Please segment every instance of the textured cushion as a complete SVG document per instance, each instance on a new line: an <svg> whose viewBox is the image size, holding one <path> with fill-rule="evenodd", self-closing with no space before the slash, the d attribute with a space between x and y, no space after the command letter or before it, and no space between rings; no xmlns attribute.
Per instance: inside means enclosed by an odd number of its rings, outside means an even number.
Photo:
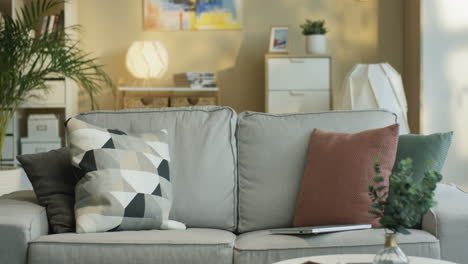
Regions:
<svg viewBox="0 0 468 264"><path fill-rule="evenodd" d="M371 224L375 227L380 226L378 217L368 212L372 206L372 201L368 194L368 185L373 183L373 178L377 175L374 171L375 158L380 157L380 176L384 179L381 185L388 187L390 175L395 161L399 134L399 125L395 124L384 128L369 130L354 134L325 132L315 128L311 137L306 167L297 200L294 222L294 226L309 226L355 224Z"/></svg>
<svg viewBox="0 0 468 264"><path fill-rule="evenodd" d="M109 111L80 114L77 118L93 124L108 128L117 128L134 134L138 134L167 129L169 134L171 163L170 168L174 199L171 211L171 219L180 221L192 227L198 227L217 228L231 231L235 229L236 213L236 142L234 137L236 121L236 114L231 108L223 107L192 107L155 110L134 110L115 112Z"/></svg>
<svg viewBox="0 0 468 264"><path fill-rule="evenodd" d="M65 234L46 236L41 237L30 243L28 255L28 263L41 264L94 264L165 263L222 264L231 264L235 235L227 231L208 229L189 229L184 231L177 230L131 231L116 232L93 234Z"/></svg>
<svg viewBox="0 0 468 264"><path fill-rule="evenodd" d="M354 133L369 129L384 127L395 123L396 119L395 115L389 112L381 110L368 111L330 112L323 113L276 115L247 112L240 115L238 125L238 151L239 159L238 163L239 177L239 231L242 232L272 228L288 227L292 225L296 200L300 184L304 171L310 137L312 130L317 128L333 132L339 132Z"/></svg>
<svg viewBox="0 0 468 264"><path fill-rule="evenodd" d="M438 133L430 135L419 135L409 134L400 136L397 153L396 165L403 159L410 158L413 160L413 167L414 175L419 178L423 177L427 166L427 161L431 161L430 167L440 173L444 165L451 143L453 132L447 133ZM397 171L397 166L393 169Z"/></svg>
<svg viewBox="0 0 468 264"><path fill-rule="evenodd" d="M144 134L139 137L129 135L119 130L101 128L73 118L67 121L67 135L69 140L72 164L80 169L82 175L76 186L76 201L75 205L76 225L76 231L80 233L128 230L161 229L172 229L178 227L168 219L172 201L172 189L168 163L170 159L167 138L167 131L163 130L149 134Z"/></svg>
<svg viewBox="0 0 468 264"><path fill-rule="evenodd" d="M268 231L260 231L243 234L236 241L234 252L234 263L250 263L263 264L272 263L287 259L309 256L337 254L374 254L382 249L384 240L384 231L381 229L371 229L369 230L364 230L332 233L319 235L301 236L273 235ZM408 256L419 256L440 259L439 241L433 236L425 231L417 230L411 230L412 234L407 236L399 236L398 241L399 245Z"/></svg>
<svg viewBox="0 0 468 264"><path fill-rule="evenodd" d="M22 155L17 157L28 177L33 187L40 205L45 206L51 233L75 232L75 220L74 209L75 193L74 189L77 181L74 172L74 167L71 165L69 151L67 147L43 153Z"/></svg>

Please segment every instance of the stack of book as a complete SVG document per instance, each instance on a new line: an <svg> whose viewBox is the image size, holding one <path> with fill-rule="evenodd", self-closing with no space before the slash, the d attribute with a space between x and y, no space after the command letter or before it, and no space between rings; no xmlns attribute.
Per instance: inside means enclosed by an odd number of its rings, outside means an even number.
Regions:
<svg viewBox="0 0 468 264"><path fill-rule="evenodd" d="M189 87L194 89L211 88L217 88L215 74L212 72L184 72L186 73L182 73L176 74L174 76L174 81L176 86L179 87Z"/></svg>
<svg viewBox="0 0 468 264"><path fill-rule="evenodd" d="M62 11L59 15L55 15L45 16L43 19L42 27L41 28L41 32L40 32L43 36L51 33L56 32L60 29L63 29L64 25L64 12Z"/></svg>

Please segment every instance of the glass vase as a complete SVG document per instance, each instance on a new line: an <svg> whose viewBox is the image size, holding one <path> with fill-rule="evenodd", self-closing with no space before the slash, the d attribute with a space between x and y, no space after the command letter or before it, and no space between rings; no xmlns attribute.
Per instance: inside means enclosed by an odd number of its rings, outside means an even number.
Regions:
<svg viewBox="0 0 468 264"><path fill-rule="evenodd" d="M396 239L396 234L392 233L390 234L386 234L385 237L385 248L378 252L373 261L374 264L408 264L409 262L408 258L407 257L402 250L398 246Z"/></svg>

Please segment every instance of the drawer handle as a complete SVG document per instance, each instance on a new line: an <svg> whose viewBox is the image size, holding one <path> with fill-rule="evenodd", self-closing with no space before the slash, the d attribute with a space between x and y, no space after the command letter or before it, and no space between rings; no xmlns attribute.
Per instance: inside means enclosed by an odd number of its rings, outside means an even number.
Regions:
<svg viewBox="0 0 468 264"><path fill-rule="evenodd" d="M293 96L305 96L305 94L303 93L299 93L291 91L289 91L290 95Z"/></svg>
<svg viewBox="0 0 468 264"><path fill-rule="evenodd" d="M305 61L301 59L289 58L289 61L292 63L304 63Z"/></svg>

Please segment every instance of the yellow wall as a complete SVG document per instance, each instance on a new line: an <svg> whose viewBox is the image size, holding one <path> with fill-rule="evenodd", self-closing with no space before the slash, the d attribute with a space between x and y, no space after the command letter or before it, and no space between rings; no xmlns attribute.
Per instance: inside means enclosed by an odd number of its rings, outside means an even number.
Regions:
<svg viewBox="0 0 468 264"><path fill-rule="evenodd" d="M326 20L330 31L328 35L329 50L334 59L333 70L334 102L340 98L341 84L344 77L354 64L389 61L399 72L403 71L403 0L244 0L243 30L233 31L160 32L143 32L143 0L79 0L79 24L83 25L82 38L84 49L101 58L113 80L128 85L135 85L136 81L131 78L124 65L126 50L134 40L161 40L169 50L170 62L169 71L163 79L154 83L154 86L172 86L172 74L187 71L215 71L218 75L219 85L222 90L222 99L224 104L232 107L239 111L249 110L264 111L264 56L268 48L270 26L287 24L290 28L290 54L301 54L305 53L305 41L298 26L306 18ZM99 99L100 109L113 109L113 99L110 92L105 92ZM80 103L80 111L90 110L86 100L82 99Z"/></svg>

